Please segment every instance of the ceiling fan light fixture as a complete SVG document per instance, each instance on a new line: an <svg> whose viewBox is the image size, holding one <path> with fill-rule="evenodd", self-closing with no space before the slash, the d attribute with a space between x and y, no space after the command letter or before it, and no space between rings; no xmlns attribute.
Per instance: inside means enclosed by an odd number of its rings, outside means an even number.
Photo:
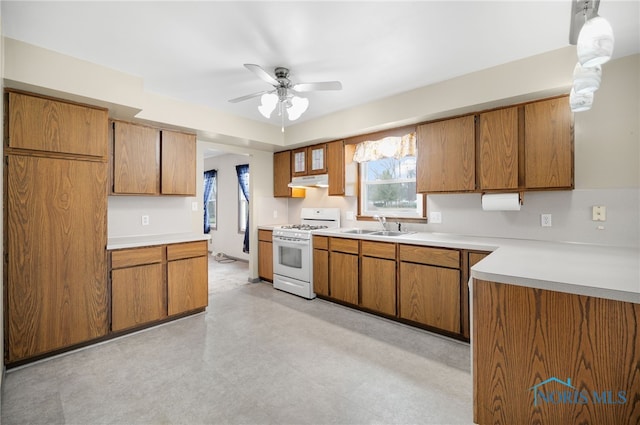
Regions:
<svg viewBox="0 0 640 425"><path fill-rule="evenodd" d="M602 69L600 65L596 65L592 67L584 67L578 62L574 68L573 77L573 88L577 95L596 91L600 85L602 74Z"/></svg>
<svg viewBox="0 0 640 425"><path fill-rule="evenodd" d="M289 120L292 121L297 120L307 109L309 105L309 99L300 97L294 95L291 99L291 106L287 108L287 112Z"/></svg>
<svg viewBox="0 0 640 425"><path fill-rule="evenodd" d="M261 96L261 104L258 108L259 112L266 118L270 118L271 114L275 109L279 99L277 95L273 93L266 93Z"/></svg>
<svg viewBox="0 0 640 425"><path fill-rule="evenodd" d="M580 64L584 67L590 67L603 64L610 60L613 54L614 42L614 37L613 30L609 22L604 17L596 16L591 19L587 20L580 31L577 42L577 53Z"/></svg>
<svg viewBox="0 0 640 425"><path fill-rule="evenodd" d="M592 106L594 97L594 92L588 92L580 94L576 93L572 87L569 98L571 110L574 112L580 112L589 110Z"/></svg>

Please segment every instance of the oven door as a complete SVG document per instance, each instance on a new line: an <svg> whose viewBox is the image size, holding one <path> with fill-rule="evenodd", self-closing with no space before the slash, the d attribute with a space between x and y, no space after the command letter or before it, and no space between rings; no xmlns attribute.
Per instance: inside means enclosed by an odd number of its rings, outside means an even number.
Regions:
<svg viewBox="0 0 640 425"><path fill-rule="evenodd" d="M311 275L310 252L311 249L310 240L291 240L290 238L284 239L274 236L273 239L273 258L274 262L273 269L274 274L276 274L306 282L310 282Z"/></svg>

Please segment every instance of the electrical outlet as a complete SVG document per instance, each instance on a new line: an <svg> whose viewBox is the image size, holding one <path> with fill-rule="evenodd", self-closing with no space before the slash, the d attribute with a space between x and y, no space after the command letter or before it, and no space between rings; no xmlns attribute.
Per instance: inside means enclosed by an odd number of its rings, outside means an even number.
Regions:
<svg viewBox="0 0 640 425"><path fill-rule="evenodd" d="M273 212L273 218L277 218L278 216L278 210L274 209Z"/></svg>
<svg viewBox="0 0 640 425"><path fill-rule="evenodd" d="M141 222L143 226L146 226L150 224L149 216L147 215L143 215L141 218Z"/></svg>
<svg viewBox="0 0 640 425"><path fill-rule="evenodd" d="M355 220L355 213L352 211L347 211L346 214L346 220L350 220L351 221Z"/></svg>
<svg viewBox="0 0 640 425"><path fill-rule="evenodd" d="M442 217L441 212L430 212L429 217L429 222L432 223L437 224L442 223Z"/></svg>
<svg viewBox="0 0 640 425"><path fill-rule="evenodd" d="M193 201L192 204L192 211L198 211L198 203L197 201Z"/></svg>
<svg viewBox="0 0 640 425"><path fill-rule="evenodd" d="M604 206L593 206L592 209L592 221L606 221L606 207Z"/></svg>
<svg viewBox="0 0 640 425"><path fill-rule="evenodd" d="M552 214L541 214L541 226L544 227L552 227Z"/></svg>

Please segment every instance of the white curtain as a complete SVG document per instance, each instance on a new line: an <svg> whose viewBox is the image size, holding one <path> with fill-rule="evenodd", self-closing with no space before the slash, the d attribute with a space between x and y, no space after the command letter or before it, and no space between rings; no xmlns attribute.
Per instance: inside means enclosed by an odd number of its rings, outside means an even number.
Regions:
<svg viewBox="0 0 640 425"><path fill-rule="evenodd" d="M412 132L401 137L387 137L379 140L362 142L357 145L354 154L353 161L358 163L362 162L373 161L385 158L392 158L399 159L408 156L415 156L416 152L416 133Z"/></svg>

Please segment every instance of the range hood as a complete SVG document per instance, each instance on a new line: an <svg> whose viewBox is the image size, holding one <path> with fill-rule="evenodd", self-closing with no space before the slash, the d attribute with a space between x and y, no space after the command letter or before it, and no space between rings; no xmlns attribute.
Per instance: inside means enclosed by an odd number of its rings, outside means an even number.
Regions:
<svg viewBox="0 0 640 425"><path fill-rule="evenodd" d="M288 187L293 188L298 188L321 187L328 187L328 174L323 174L319 175L314 175L299 177L293 177L291 183L288 184Z"/></svg>

